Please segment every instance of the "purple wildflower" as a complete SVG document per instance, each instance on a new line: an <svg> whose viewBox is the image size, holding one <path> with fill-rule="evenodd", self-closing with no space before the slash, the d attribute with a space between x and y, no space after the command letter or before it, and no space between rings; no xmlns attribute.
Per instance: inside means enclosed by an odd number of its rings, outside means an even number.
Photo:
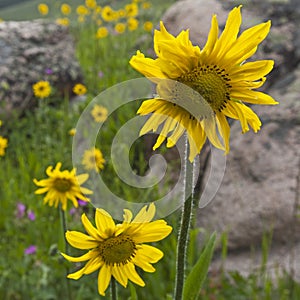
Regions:
<svg viewBox="0 0 300 300"><path fill-rule="evenodd" d="M26 207L23 203L19 202L18 201L17 206L16 217L19 218L20 218L24 217L25 213Z"/></svg>
<svg viewBox="0 0 300 300"><path fill-rule="evenodd" d="M48 75L49 75L53 74L53 70L51 68L47 68L45 71L45 74Z"/></svg>
<svg viewBox="0 0 300 300"><path fill-rule="evenodd" d="M34 245L31 245L24 250L24 254L28 255L33 254L35 254L37 249L38 248Z"/></svg>
<svg viewBox="0 0 300 300"><path fill-rule="evenodd" d="M101 78L104 76L104 73L101 71L98 72L98 77Z"/></svg>
<svg viewBox="0 0 300 300"><path fill-rule="evenodd" d="M34 221L35 219L35 215L33 211L32 210L28 210L27 213L28 219L31 219L29 220Z"/></svg>
<svg viewBox="0 0 300 300"><path fill-rule="evenodd" d="M79 206L86 206L88 202L78 199L77 201L78 201Z"/></svg>

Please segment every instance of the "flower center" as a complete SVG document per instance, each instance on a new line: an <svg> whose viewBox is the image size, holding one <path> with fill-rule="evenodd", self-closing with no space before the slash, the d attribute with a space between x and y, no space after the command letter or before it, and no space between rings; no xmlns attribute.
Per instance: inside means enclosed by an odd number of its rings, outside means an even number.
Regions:
<svg viewBox="0 0 300 300"><path fill-rule="evenodd" d="M209 104L214 111L220 111L225 107L228 100L230 100L230 93L229 93L231 86L229 83L230 79L228 74L226 73L224 69L221 69L216 65L211 66L205 65L204 66L200 66L194 69L190 72L183 75L178 79L178 81L187 85L192 88L200 94Z"/></svg>
<svg viewBox="0 0 300 300"><path fill-rule="evenodd" d="M123 264L123 265L130 261L135 255L136 249L135 243L133 241L129 236L123 235L124 236L119 236L110 238L101 243L100 242L99 248L100 254L107 265L112 265L116 264L118 265Z"/></svg>
<svg viewBox="0 0 300 300"><path fill-rule="evenodd" d="M54 186L56 190L63 193L69 190L70 190L72 183L67 179L61 178L57 178L59 179L55 179Z"/></svg>

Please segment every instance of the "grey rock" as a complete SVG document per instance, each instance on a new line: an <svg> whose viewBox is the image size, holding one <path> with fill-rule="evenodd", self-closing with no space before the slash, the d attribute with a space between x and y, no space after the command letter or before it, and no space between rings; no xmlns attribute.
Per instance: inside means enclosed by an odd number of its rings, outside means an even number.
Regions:
<svg viewBox="0 0 300 300"><path fill-rule="evenodd" d="M35 106L37 101L33 95L32 89L32 85L41 80L48 80L55 89L58 95L62 94L65 89L70 93L74 84L82 81L82 76L80 67L75 55L75 48L73 39L66 28L44 20L35 20L33 21L11 22L4 22L0 23L0 116L3 118L7 117L12 113L22 114L27 109ZM51 74L47 73L50 68Z"/></svg>

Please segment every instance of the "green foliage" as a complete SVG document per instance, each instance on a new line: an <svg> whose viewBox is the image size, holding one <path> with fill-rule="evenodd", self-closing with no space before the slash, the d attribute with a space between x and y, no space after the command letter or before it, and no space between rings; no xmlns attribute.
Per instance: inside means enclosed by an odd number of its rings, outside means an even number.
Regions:
<svg viewBox="0 0 300 300"><path fill-rule="evenodd" d="M216 237L216 233L213 233L207 243L197 262L193 267L186 279L183 292L183 300L192 300L197 299L198 295L200 292L203 283L206 277L209 268L213 253L215 244Z"/></svg>

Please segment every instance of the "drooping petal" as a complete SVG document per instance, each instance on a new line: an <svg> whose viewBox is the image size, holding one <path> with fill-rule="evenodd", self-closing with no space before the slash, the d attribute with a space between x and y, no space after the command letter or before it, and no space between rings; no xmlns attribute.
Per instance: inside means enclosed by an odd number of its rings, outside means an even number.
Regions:
<svg viewBox="0 0 300 300"><path fill-rule="evenodd" d="M98 230L93 226L85 214L82 214L81 220L84 227L88 234L94 238L96 240L102 241L103 240L99 234Z"/></svg>
<svg viewBox="0 0 300 300"><path fill-rule="evenodd" d="M111 278L111 266L107 266L105 263L102 268L100 270L98 276L98 291L100 295L105 296L105 292L110 282Z"/></svg>

